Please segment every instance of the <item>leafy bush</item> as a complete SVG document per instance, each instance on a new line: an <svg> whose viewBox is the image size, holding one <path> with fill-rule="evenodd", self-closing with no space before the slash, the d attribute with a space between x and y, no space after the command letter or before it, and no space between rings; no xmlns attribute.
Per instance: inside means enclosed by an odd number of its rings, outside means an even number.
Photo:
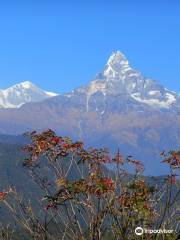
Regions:
<svg viewBox="0 0 180 240"><path fill-rule="evenodd" d="M87 239L91 240L110 239L127 239L131 240L140 239L178 239L179 221L179 198L180 192L177 174L180 168L180 151L172 151L167 154L162 152L163 162L170 166L170 174L164 179L164 183L159 188L158 183L152 185L146 181L142 174L144 167L140 161L134 159L129 155L126 160L121 156L119 150L114 157L110 156L107 149L97 149L93 148L85 149L82 142L73 142L70 138L64 137L58 137L52 130L48 130L41 133L33 132L28 134L31 140L30 144L26 145L23 149L27 156L23 164L28 171L29 175L41 190L41 197L30 202L24 201L12 187L0 192L0 200L9 210L20 228L26 230L26 235L21 239L69 239L78 240ZM144 229L172 229L175 231L170 234L143 234L141 237L135 234L136 227L141 227ZM134 168L134 175L129 174L126 165L132 165ZM106 168L110 163L112 170ZM12 239L5 236L3 239Z"/></svg>

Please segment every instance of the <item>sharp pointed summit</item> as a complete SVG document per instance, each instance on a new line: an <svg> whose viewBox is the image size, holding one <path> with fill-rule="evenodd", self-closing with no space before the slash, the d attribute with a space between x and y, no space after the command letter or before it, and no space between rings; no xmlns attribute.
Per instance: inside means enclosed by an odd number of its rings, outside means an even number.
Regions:
<svg viewBox="0 0 180 240"><path fill-rule="evenodd" d="M116 63L118 65L125 65L123 64L127 65L128 64L128 60L127 59L123 53L119 51L115 51L114 53L113 51L109 58L107 64L112 65Z"/></svg>
<svg viewBox="0 0 180 240"><path fill-rule="evenodd" d="M110 56L103 70L93 79L86 86L75 89L72 93L68 94L68 96L83 94L86 95L87 101L86 108L89 112L91 101L96 101L97 95L102 96L105 102L109 97L116 97L118 96L125 97L131 101L135 104L141 104L160 109L167 109L174 105L179 107L179 95L167 89L156 81L145 77L138 71L132 68L131 67L127 59L123 53L119 51L114 51Z"/></svg>
<svg viewBox="0 0 180 240"><path fill-rule="evenodd" d="M125 73L130 70L131 70L131 66L130 68L128 61L125 56L124 54L119 51L117 51L112 53L108 60L104 70L103 72L104 76L109 77L114 77L114 78Z"/></svg>

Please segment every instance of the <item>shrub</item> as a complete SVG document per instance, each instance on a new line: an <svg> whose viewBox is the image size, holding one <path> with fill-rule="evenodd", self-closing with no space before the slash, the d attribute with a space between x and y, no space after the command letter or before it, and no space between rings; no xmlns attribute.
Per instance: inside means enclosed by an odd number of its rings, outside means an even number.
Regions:
<svg viewBox="0 0 180 240"><path fill-rule="evenodd" d="M12 188L0 192L0 200L11 212L17 222L28 234L30 239L69 239L78 240L87 239L91 240L110 239L133 239L140 239L140 236L134 234L136 227L141 227L145 229L169 229L178 230L179 213L178 200L180 194L179 185L177 178L177 174L180 168L180 151L172 151L167 154L162 153L163 163L170 165L170 174L166 177L161 185L149 183L142 175L143 169L143 164L138 160L134 160L130 155L125 160L118 151L114 157L110 156L107 149L99 149L93 148L85 149L82 142L73 142L70 138L64 137L58 137L52 130L48 130L41 133L33 132L28 134L31 140L30 144L26 145L23 149L27 156L23 164L27 168L29 175L41 190L41 199L36 206L34 198L32 203L25 204L23 200L16 191ZM177 239L177 233L171 234L143 234L141 239L173 239ZM129 174L125 167L130 164L134 167L134 174ZM106 167L111 164L111 171ZM38 206L39 212L35 210Z"/></svg>

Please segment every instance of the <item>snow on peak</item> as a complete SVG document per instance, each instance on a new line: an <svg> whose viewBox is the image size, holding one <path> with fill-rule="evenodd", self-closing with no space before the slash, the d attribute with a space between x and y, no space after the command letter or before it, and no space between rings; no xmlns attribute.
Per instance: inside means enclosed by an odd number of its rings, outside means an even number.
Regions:
<svg viewBox="0 0 180 240"><path fill-rule="evenodd" d="M2 91L10 92L8 91L14 91L14 89L24 89L25 90L38 88L38 87L34 85L34 84L29 81L25 81L18 83Z"/></svg>
<svg viewBox="0 0 180 240"><path fill-rule="evenodd" d="M103 74L107 77L112 77L114 78L118 76L118 75L122 75L126 73L129 70L131 70L129 63L124 54L119 51L117 51L112 53L108 60L105 68Z"/></svg>
<svg viewBox="0 0 180 240"><path fill-rule="evenodd" d="M53 92L45 91L45 92L49 97L53 97L58 95L58 94Z"/></svg>
<svg viewBox="0 0 180 240"><path fill-rule="evenodd" d="M154 107L165 108L169 108L172 104L176 102L175 94L174 96L173 94L169 92L167 93L166 93L164 98L162 100L158 98L156 98L144 99L140 98L138 93L135 93L131 95L132 97L133 98L138 101Z"/></svg>
<svg viewBox="0 0 180 240"><path fill-rule="evenodd" d="M23 87L24 88L28 89L32 87L33 86L35 86L29 81L25 81L23 82L19 83L21 84L16 84Z"/></svg>
<svg viewBox="0 0 180 240"><path fill-rule="evenodd" d="M112 96L127 96L131 101L138 102L148 105L152 107L161 108L169 108L172 106L176 105L180 98L177 94L172 92L165 88L156 81L142 76L140 72L130 67L129 63L127 59L124 54L119 51L116 51L111 54L103 71L96 75L96 77L89 82L86 86L78 88L72 93L84 93L87 98L87 112L89 108L89 101L92 96L96 97L95 93L100 93L103 97L103 99Z"/></svg>
<svg viewBox="0 0 180 240"><path fill-rule="evenodd" d="M58 95L58 94L50 92L45 91L39 88L35 85L29 81L26 81L22 82L6 89L0 91L0 108L18 108L22 106L23 104L31 102L36 102L41 101L47 98L53 97Z"/></svg>
<svg viewBox="0 0 180 240"><path fill-rule="evenodd" d="M122 64L120 65L124 64L128 64L128 62L125 56L122 52L118 51L114 51L116 52L112 52L111 57L110 55L108 62L106 63L111 65L115 63L118 64Z"/></svg>

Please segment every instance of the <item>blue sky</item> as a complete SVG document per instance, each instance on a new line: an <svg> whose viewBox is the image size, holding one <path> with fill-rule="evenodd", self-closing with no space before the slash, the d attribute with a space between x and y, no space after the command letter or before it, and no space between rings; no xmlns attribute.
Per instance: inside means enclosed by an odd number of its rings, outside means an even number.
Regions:
<svg viewBox="0 0 180 240"><path fill-rule="evenodd" d="M0 88L5 88L19 82L28 79L42 88L60 93L66 92L78 86L85 84L92 79L94 75L102 69L112 51L119 50L123 52L129 60L131 66L141 71L143 75L157 80L168 88L180 92L180 1L173 0L169 1L154 0L149 1L127 0L107 0L102 1L92 0L60 1L48 0L0 1Z"/></svg>

